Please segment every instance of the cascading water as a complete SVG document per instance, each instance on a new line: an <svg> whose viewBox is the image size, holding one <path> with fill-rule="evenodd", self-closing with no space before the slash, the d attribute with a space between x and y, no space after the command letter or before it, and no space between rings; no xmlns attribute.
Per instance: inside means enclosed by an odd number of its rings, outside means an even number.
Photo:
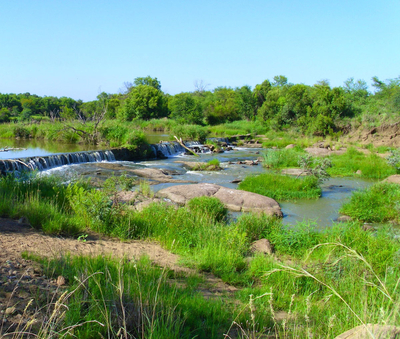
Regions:
<svg viewBox="0 0 400 339"><path fill-rule="evenodd" d="M0 171L4 174L10 172L26 170L38 170L40 171L65 165L81 163L92 162L111 161L115 161L114 154L109 150L105 151L99 151L81 152L50 155L48 156L32 157L16 159L0 160Z"/></svg>

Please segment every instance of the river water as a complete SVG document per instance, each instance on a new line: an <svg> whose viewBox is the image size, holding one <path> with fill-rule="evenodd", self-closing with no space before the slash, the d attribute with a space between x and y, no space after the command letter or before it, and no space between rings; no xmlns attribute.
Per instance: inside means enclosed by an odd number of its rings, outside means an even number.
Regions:
<svg viewBox="0 0 400 339"><path fill-rule="evenodd" d="M263 149L237 148L233 151L217 154L202 154L199 158L192 155L181 155L162 160L157 160L136 162L116 161L115 164L122 165L118 168L110 169L101 168L98 163L88 163L68 165L55 168L43 172L44 175L51 174L65 177L67 180L82 177L91 177L97 180L104 180L113 174L118 175L131 168L148 168L167 169L176 172L175 179L192 181L200 183L213 183L230 188L238 188L236 184L231 181L243 179L249 175L265 172L264 168L260 165L254 166L240 164L236 163L244 160L254 160L261 156ZM294 202L279 202L284 213L283 224L294 224L300 221L309 221L322 228L330 226L339 215L338 211L343 203L350 197L353 191L370 186L374 182L356 178L332 178L322 183L322 197L315 200L301 200ZM27 150L0 152L0 159L8 159L32 156L42 156L59 153L73 152L87 150L79 145L63 145L43 143L35 141L0 140L0 148L9 147L27 148ZM199 172L186 170L181 163L175 161L199 161L206 162L216 157L220 162L223 170L218 172ZM152 184L152 190L156 192L161 189L177 183ZM167 139L165 135L155 135L153 142L163 139ZM91 146L89 150L96 150Z"/></svg>

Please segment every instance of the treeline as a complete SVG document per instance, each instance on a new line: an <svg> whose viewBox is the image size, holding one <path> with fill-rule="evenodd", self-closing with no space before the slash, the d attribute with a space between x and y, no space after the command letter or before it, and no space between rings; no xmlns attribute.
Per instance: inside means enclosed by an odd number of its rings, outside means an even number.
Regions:
<svg viewBox="0 0 400 339"><path fill-rule="evenodd" d="M272 129L278 130L293 126L303 133L317 135L331 134L345 127L350 121L376 123L390 119L396 119L400 110L400 77L384 81L373 76L372 82L375 92L371 94L365 81L351 78L345 81L343 86L331 88L328 81L323 80L312 86L289 83L285 76L275 76L272 81L266 80L252 89L249 85L238 88L218 87L209 92L201 83L194 92L185 92L174 95L165 94L161 89L161 84L157 79L149 77L137 77L133 83L125 83L126 89L125 93L109 94L104 92L98 95L97 100L86 102L65 97L40 97L29 93L21 94L0 94L0 122L46 118L52 120L65 120L72 119L91 120L100 116L106 119L116 119L124 121L157 119L166 117L186 124L213 125L240 120L258 121Z"/></svg>

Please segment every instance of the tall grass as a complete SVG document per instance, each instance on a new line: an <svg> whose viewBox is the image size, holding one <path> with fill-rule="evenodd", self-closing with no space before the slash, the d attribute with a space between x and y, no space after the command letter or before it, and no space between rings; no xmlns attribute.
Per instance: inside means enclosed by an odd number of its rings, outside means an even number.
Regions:
<svg viewBox="0 0 400 339"><path fill-rule="evenodd" d="M65 309L60 316L61 320L52 330L62 336L72 335L79 338L193 338L207 338L218 337L224 328L228 327L231 308L217 300L206 300L190 286L177 288L174 283L175 277L174 273L166 269L155 268L145 256L137 261L128 258L121 260L104 257L86 257L78 256L47 260L36 259L43 263L46 275L55 278L60 275L64 276L69 283L69 289L68 298L63 298ZM73 332L67 331L73 327Z"/></svg>
<svg viewBox="0 0 400 339"><path fill-rule="evenodd" d="M223 332L234 338L233 328L244 338L254 338L270 335L280 338L301 338L305 337L332 338L352 327L366 323L395 324L399 322L399 262L400 244L389 225L382 227L375 232L364 232L359 223L337 224L323 230L308 222L283 227L279 220L262 215L244 214L235 221L224 219L217 201L204 199L176 209L162 204L152 204L138 213L113 204L111 200L82 184L66 187L50 178L18 180L8 177L0 179L0 193L5 203L0 205L2 211L17 211L34 197L41 203L51 203L53 207L48 207L49 215L55 215L53 208L67 218L103 233L124 239L151 239L159 241L164 247L181 255L182 263L201 271L213 273L229 283L243 288L223 304L205 300L195 292L196 287L179 289L170 284L173 273L153 267L147 260L135 262L127 258L121 262L110 258L65 257L45 264L48 276L64 275L76 294L69 298L64 322L57 327L57 331L82 323L80 327L74 327L74 335L80 338L99 337L117 338L133 336L143 338L159 337L182 338L197 336L201 338L219 338ZM377 206L397 201L397 187L390 184L379 184L376 196L382 195L385 200L378 201ZM252 242L264 238L270 240L275 252L271 257L250 251ZM37 213L38 227L43 227L43 220L55 225L60 222L43 214L43 206L31 203L32 213ZM219 207L207 214L208 206ZM191 279L180 276L188 284ZM230 324L234 319L234 326L229 330Z"/></svg>
<svg viewBox="0 0 400 339"><path fill-rule="evenodd" d="M317 177L309 176L302 178L296 178L284 175L272 173L265 173L255 176L248 176L238 186L239 189L259 194L272 198L279 201L286 201L302 199L313 199L318 198L321 194L321 189L319 186Z"/></svg>
<svg viewBox="0 0 400 339"><path fill-rule="evenodd" d="M400 187L398 184L390 183L377 183L370 187L353 193L349 201L347 202L341 207L340 212L362 222L376 222L380 223L389 221L400 222Z"/></svg>
<svg viewBox="0 0 400 339"><path fill-rule="evenodd" d="M253 136L266 133L268 129L264 126L258 122L254 121L240 120L241 121L236 121L219 125L211 126L208 127L212 136L218 136L227 137L235 135L252 134Z"/></svg>
<svg viewBox="0 0 400 339"><path fill-rule="evenodd" d="M396 174L396 170L388 164L386 160L374 154L366 155L353 148L348 148L345 154L341 155L331 155L330 158L333 166L326 171L332 176L359 176L371 179L383 179L393 174ZM362 174L356 174L360 170Z"/></svg>
<svg viewBox="0 0 400 339"><path fill-rule="evenodd" d="M301 147L296 146L295 148L291 149L280 149L274 150L276 149L267 150L263 155L263 167L273 169L280 168L299 167L299 157L305 154L305 151L300 148Z"/></svg>

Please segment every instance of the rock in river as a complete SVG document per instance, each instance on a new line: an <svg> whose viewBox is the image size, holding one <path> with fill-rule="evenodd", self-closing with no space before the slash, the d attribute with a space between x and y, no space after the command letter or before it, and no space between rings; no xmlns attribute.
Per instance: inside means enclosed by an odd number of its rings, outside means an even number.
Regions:
<svg viewBox="0 0 400 339"><path fill-rule="evenodd" d="M189 200L195 197L205 196L216 197L230 210L234 211L249 212L262 212L268 215L282 217L283 215L280 206L275 200L258 194L240 190L230 189L218 185L207 183L200 183L202 184L185 185L173 186L162 189L157 194L158 196L167 198L178 204L184 205Z"/></svg>

